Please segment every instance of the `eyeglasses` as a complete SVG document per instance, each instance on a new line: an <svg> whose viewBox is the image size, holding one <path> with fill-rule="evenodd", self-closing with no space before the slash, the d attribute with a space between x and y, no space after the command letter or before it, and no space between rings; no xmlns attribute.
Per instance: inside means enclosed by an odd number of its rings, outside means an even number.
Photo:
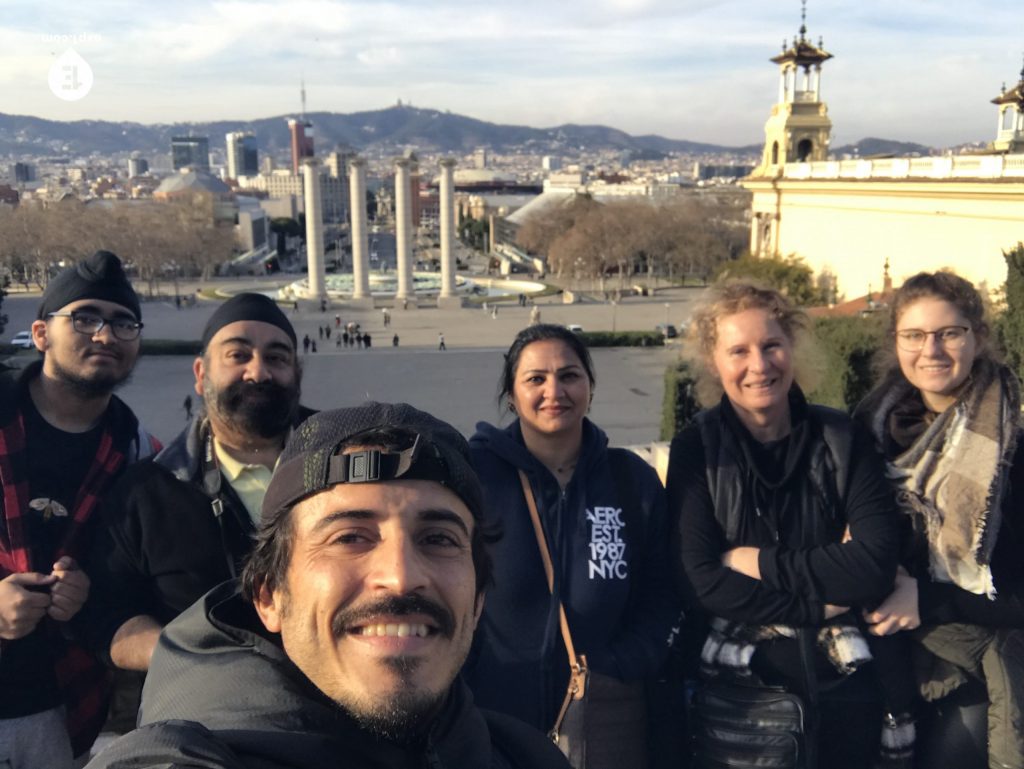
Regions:
<svg viewBox="0 0 1024 769"><path fill-rule="evenodd" d="M114 318L108 319L94 313L85 311L72 311L68 312L50 312L47 317L68 317L72 320L73 329L77 332L91 337L99 333L105 326L109 326L115 338L122 341L132 341L138 338L143 327L144 323L128 318Z"/></svg>
<svg viewBox="0 0 1024 769"><path fill-rule="evenodd" d="M925 331L918 329L908 329L896 332L896 339L898 347L907 352L920 352L925 346L928 337L932 335L946 351L959 350L966 344L967 336L971 329L963 326L948 326L932 331Z"/></svg>

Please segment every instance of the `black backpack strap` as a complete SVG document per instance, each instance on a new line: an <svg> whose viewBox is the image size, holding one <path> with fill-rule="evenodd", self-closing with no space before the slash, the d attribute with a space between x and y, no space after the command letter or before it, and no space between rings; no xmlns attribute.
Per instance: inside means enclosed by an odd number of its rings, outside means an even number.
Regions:
<svg viewBox="0 0 1024 769"><path fill-rule="evenodd" d="M828 407L812 404L808 404L809 415L820 428L826 449L816 456L816 460L824 463L824 467L811 468L811 477L820 481L818 490L832 512L835 525L840 529L846 526L845 500L853 451L854 426L849 417L842 412ZM834 479L834 484L825 484L828 478Z"/></svg>
<svg viewBox="0 0 1024 769"><path fill-rule="evenodd" d="M728 463L740 464L734 457L722 439L727 429L722 422L720 405L700 412L695 420L699 428L701 440L704 451L707 483L716 519L724 534L727 542L734 542L738 536L743 492L742 483L737 482L736 473L722 473L718 471Z"/></svg>

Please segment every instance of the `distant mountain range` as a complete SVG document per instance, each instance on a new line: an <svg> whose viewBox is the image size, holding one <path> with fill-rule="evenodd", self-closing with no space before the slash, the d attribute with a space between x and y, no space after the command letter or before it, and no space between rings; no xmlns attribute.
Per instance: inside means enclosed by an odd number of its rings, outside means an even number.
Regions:
<svg viewBox="0 0 1024 769"><path fill-rule="evenodd" d="M365 153L392 152L411 146L423 151L465 153L482 146L498 151L518 150L572 157L582 151L611 150L629 153L635 158L656 159L673 152L701 155L731 154L753 159L760 155L761 145L734 147L672 139L654 135L635 136L604 126L568 124L546 129L496 124L446 112L400 105L380 110L348 114L321 112L307 114L307 118L314 126L316 151L323 154L344 145ZM225 134L231 131L253 131L261 153L285 157L290 149L286 115L250 121L226 121L146 125L130 122L86 121L61 122L32 117L0 113L0 156L84 156L139 152L144 156L169 153L171 136L190 135L209 137L211 150L225 147ZM867 138L856 145L861 158L871 154L921 152L926 155L929 149L918 145Z"/></svg>
<svg viewBox="0 0 1024 769"><path fill-rule="evenodd" d="M909 142L904 142L868 137L856 143L835 148L831 151L839 158L847 155L865 158L893 155L898 156L919 155L924 156L933 154L933 148L927 146Z"/></svg>

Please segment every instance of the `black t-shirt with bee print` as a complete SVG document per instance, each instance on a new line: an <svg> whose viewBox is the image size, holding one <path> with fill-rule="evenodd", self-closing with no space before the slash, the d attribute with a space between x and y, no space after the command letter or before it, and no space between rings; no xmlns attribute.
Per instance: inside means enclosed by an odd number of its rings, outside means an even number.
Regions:
<svg viewBox="0 0 1024 769"><path fill-rule="evenodd" d="M94 460L102 433L102 425L82 433L69 433L53 427L38 412L30 398L25 398L22 408L26 439L30 506L25 518L25 535L30 547L33 570L42 574L49 574L68 529L78 491ZM61 642L54 623L42 622L28 636L12 641L4 641L0 653L0 718L22 717L50 709L61 704L54 671L55 645Z"/></svg>

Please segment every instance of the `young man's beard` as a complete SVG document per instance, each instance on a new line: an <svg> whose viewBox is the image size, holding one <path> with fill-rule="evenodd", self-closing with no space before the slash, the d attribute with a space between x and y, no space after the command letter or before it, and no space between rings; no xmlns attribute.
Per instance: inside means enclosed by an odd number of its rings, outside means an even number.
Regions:
<svg viewBox="0 0 1024 769"><path fill-rule="evenodd" d="M214 410L218 418L237 431L265 438L271 438L285 434L293 424L298 410L300 391L298 380L290 387L271 382L254 383L241 381L233 383L221 391L216 391L207 377L204 383L204 399L208 409Z"/></svg>
<svg viewBox="0 0 1024 769"><path fill-rule="evenodd" d="M129 381L132 372L131 368L122 374L106 373L98 373L90 378L84 377L64 367L54 358L51 362L55 378L68 387L81 397L86 399L107 396Z"/></svg>

